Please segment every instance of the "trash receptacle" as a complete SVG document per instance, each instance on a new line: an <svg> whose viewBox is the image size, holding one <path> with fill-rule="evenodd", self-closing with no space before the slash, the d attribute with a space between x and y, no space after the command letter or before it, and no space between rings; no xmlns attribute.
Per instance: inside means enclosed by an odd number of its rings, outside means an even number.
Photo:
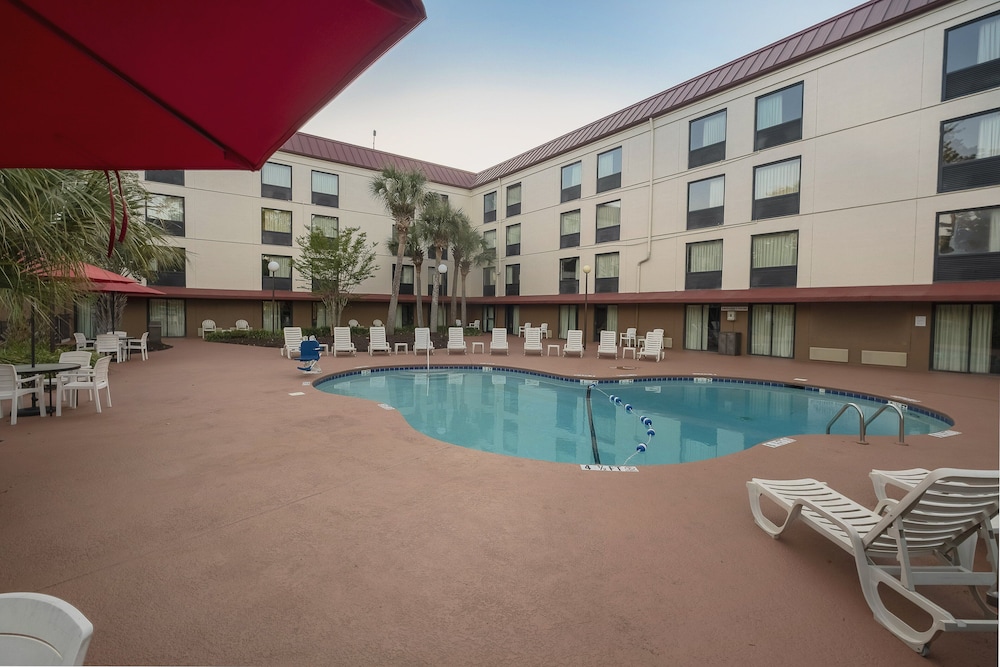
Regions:
<svg viewBox="0 0 1000 667"><path fill-rule="evenodd" d="M160 321L149 321L149 330L148 343L161 343L162 326Z"/></svg>
<svg viewBox="0 0 1000 667"><path fill-rule="evenodd" d="M718 350L719 354L734 356L740 355L741 349L741 332L721 332L719 335L719 346Z"/></svg>

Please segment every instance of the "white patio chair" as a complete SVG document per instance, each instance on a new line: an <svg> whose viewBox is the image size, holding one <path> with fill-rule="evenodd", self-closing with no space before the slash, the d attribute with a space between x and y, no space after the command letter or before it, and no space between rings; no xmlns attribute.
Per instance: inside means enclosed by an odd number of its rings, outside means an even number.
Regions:
<svg viewBox="0 0 1000 667"><path fill-rule="evenodd" d="M203 320L201 328L202 338L204 338L207 333L214 332L217 330L216 321L209 319L205 319L207 320Z"/></svg>
<svg viewBox="0 0 1000 667"><path fill-rule="evenodd" d="M44 404L44 383L42 375L34 375L21 378L17 375L14 365L8 364L0 364L0 418L2 418L2 401L11 400L11 425L15 425L21 396L34 394L36 401L41 408L40 415L44 417L47 413Z"/></svg>
<svg viewBox="0 0 1000 667"><path fill-rule="evenodd" d="M600 358L606 354L610 354L617 360L617 352L618 348L617 343L618 337L616 331L610 330L602 330L600 333L600 339L596 357Z"/></svg>
<svg viewBox="0 0 1000 667"><path fill-rule="evenodd" d="M360 325L359 321L355 319L351 319L348 323L348 326L353 328L354 327L359 327Z"/></svg>
<svg viewBox="0 0 1000 667"><path fill-rule="evenodd" d="M248 321L244 319L238 319L235 323L235 329L238 331L249 331L250 327Z"/></svg>
<svg viewBox="0 0 1000 667"><path fill-rule="evenodd" d="M638 359L650 357L654 358L658 363L664 356L662 345L663 342L662 333L648 332L643 340L643 345L636 355Z"/></svg>
<svg viewBox="0 0 1000 667"><path fill-rule="evenodd" d="M480 319L476 319L478 320L474 320L471 326L471 327L477 331L481 331Z"/></svg>
<svg viewBox="0 0 1000 667"><path fill-rule="evenodd" d="M137 351L141 353L142 360L148 360L148 332L144 332L140 338L129 338L126 343L126 348L130 356L132 351Z"/></svg>
<svg viewBox="0 0 1000 667"><path fill-rule="evenodd" d="M543 330L540 328L530 328L525 331L525 339L523 353L525 356L529 353L537 353L540 357L543 351L542 340L542 334Z"/></svg>
<svg viewBox="0 0 1000 667"><path fill-rule="evenodd" d="M76 408L78 404L78 391L83 390L89 391L96 408L96 412L101 413L102 409L99 390L105 388L108 407L112 407L109 379L110 356L103 356L95 362L94 367L85 374L80 371L74 371L74 375L66 376L57 389L56 406L56 415L61 416L62 405L64 396L70 396L70 407Z"/></svg>
<svg viewBox="0 0 1000 667"><path fill-rule="evenodd" d="M518 327L518 335L519 337L523 337L526 330L532 326L530 322L525 322L524 325Z"/></svg>
<svg viewBox="0 0 1000 667"><path fill-rule="evenodd" d="M73 334L76 345L76 350L80 351L85 350L94 350L94 345L95 341L92 339L87 339L83 333L77 332Z"/></svg>
<svg viewBox="0 0 1000 667"><path fill-rule="evenodd" d="M861 505L814 479L780 480L752 479L747 485L752 514L758 526L777 539L798 519L853 556L864 597L876 620L916 652L927 656L930 644L942 631L998 631L997 617L984 603L975 587L996 587L998 568L997 543L989 522L998 514L1000 471L940 469L932 472L882 515ZM988 618L958 618L917 590L920 586L968 586ZM884 586L930 618L914 627L886 606L879 586ZM964 544L976 535L984 541L987 569L976 569ZM784 514L778 525L766 516L760 504L764 496Z"/></svg>
<svg viewBox="0 0 1000 667"><path fill-rule="evenodd" d="M563 356L567 356L567 354L578 354L582 357L584 353L583 340L583 334L582 330L569 330L567 333L567 341L563 346Z"/></svg>
<svg viewBox="0 0 1000 667"><path fill-rule="evenodd" d="M351 336L351 327L334 327L334 340L332 352L335 358L339 353L349 354L353 356L356 355L356 347L353 343Z"/></svg>
<svg viewBox="0 0 1000 667"><path fill-rule="evenodd" d="M385 327L381 326L375 326L370 328L369 333L369 345L368 350L371 357L376 352L383 352L387 354L391 353L391 349L387 341Z"/></svg>
<svg viewBox="0 0 1000 667"><path fill-rule="evenodd" d="M620 334L619 344L623 347L637 347L637 327L631 327L626 329L626 331Z"/></svg>
<svg viewBox="0 0 1000 667"><path fill-rule="evenodd" d="M300 346L303 339L301 327L283 327L284 344L280 350L281 356L286 356L290 359L293 354L298 355Z"/></svg>
<svg viewBox="0 0 1000 667"><path fill-rule="evenodd" d="M464 330L460 327L450 327L448 341L447 350L449 355L454 351L459 351L467 355L467 345L464 339Z"/></svg>
<svg viewBox="0 0 1000 667"><path fill-rule="evenodd" d="M60 353L59 363L66 363L79 364L80 368L75 370L59 372L56 377L46 380L45 384L47 388L51 387L54 390L62 380L68 381L78 375L88 376L93 362L93 354L88 351L69 351Z"/></svg>
<svg viewBox="0 0 1000 667"><path fill-rule="evenodd" d="M98 334L95 341L95 352L99 355L114 355L117 363L121 362L124 356L124 342L116 335L112 333L110 334Z"/></svg>
<svg viewBox="0 0 1000 667"><path fill-rule="evenodd" d="M415 336L414 347L413 349L415 354L423 353L428 354L434 354L434 346L430 336L430 329L427 327L419 327L414 330Z"/></svg>
<svg viewBox="0 0 1000 667"><path fill-rule="evenodd" d="M372 326L377 327L384 326L383 322L379 319L374 319L373 322Z"/></svg>
<svg viewBox="0 0 1000 667"><path fill-rule="evenodd" d="M83 665L93 633L93 625L80 611L66 601L48 595L30 592L0 593L0 662L9 665Z"/></svg>
<svg viewBox="0 0 1000 667"><path fill-rule="evenodd" d="M541 336L547 339L551 338L551 331L548 327L547 323L542 323L540 326Z"/></svg>
<svg viewBox="0 0 1000 667"><path fill-rule="evenodd" d="M506 328L494 328L492 332L492 337L490 345L490 353L499 352L509 355L509 347L507 339L507 332Z"/></svg>

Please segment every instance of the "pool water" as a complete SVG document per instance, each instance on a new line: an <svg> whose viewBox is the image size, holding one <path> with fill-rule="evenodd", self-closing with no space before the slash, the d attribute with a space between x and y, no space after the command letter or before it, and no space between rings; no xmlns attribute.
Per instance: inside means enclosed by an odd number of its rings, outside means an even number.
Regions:
<svg viewBox="0 0 1000 667"><path fill-rule="evenodd" d="M613 381L572 380L508 369L453 368L365 370L322 380L316 387L324 392L373 400L398 410L413 428L433 438L464 447L530 459L583 464L595 463L586 404L587 386L594 384L590 397L601 464L622 465L630 456L629 465L670 464L704 460L738 452L765 441L798 434L821 434L843 404L851 401L860 407L867 418L885 403L854 394L840 395L824 390L712 378L662 378ZM950 422L904 405L906 434L924 434L949 429ZM868 426L868 435L898 435L898 416L889 408ZM858 435L858 414L850 409L834 425L830 433ZM650 438L640 416L650 417L656 435ZM636 444L648 442L647 451L636 454ZM608 396L620 396L623 405L614 404ZM623 404L634 406L631 415L624 410Z"/></svg>

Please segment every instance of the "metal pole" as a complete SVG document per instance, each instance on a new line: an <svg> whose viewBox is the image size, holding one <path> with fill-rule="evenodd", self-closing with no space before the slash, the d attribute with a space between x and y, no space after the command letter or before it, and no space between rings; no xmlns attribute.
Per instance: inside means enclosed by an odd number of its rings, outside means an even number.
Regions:
<svg viewBox="0 0 1000 667"><path fill-rule="evenodd" d="M276 332L276 313L275 292L274 273L272 270L271 274L272 284L272 332Z"/></svg>

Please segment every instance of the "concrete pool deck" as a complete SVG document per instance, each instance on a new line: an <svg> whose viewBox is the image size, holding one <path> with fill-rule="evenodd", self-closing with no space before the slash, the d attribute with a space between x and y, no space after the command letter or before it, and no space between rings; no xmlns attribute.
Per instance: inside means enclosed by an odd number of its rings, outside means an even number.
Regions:
<svg viewBox="0 0 1000 667"><path fill-rule="evenodd" d="M954 437L909 436L902 447L892 437L872 436L867 447L849 436L803 436L780 448L757 447L715 460L641 468L638 473L583 472L577 465L539 462L474 451L432 440L410 429L402 417L371 402L322 394L276 350L184 339L142 361L111 365L112 407L97 415L88 401L60 418L27 418L0 425L0 591L38 591L65 598L96 625L87 664L418 665L997 665L997 634L944 634L923 659L875 622L861 594L852 557L804 526L776 542L755 527L744 483L751 478L817 477L869 507L876 502L867 473L873 468L998 467L1000 378L670 351L663 362L595 359L596 344L585 359L521 355L522 339L510 337L511 355L433 355L433 364L509 365L571 376L664 375L704 373L810 384L913 399L956 420ZM405 357L322 357L323 374L371 365L398 365ZM935 595L953 609L974 611L970 595L960 589ZM405 363L424 363L411 353Z"/></svg>

